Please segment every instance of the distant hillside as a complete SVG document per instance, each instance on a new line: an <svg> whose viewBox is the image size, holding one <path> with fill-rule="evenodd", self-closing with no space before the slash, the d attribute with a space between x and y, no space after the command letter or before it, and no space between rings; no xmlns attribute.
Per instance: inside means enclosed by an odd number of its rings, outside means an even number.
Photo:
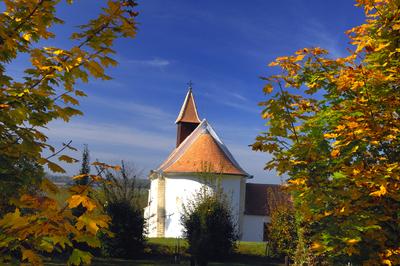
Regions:
<svg viewBox="0 0 400 266"><path fill-rule="evenodd" d="M67 186L71 184L72 184L72 178L70 176L64 175L56 175L48 173L46 173L46 178L47 178L56 184L56 185L61 186Z"/></svg>
<svg viewBox="0 0 400 266"><path fill-rule="evenodd" d="M46 173L46 177L57 185L60 186L67 186L71 185L73 181L71 176L63 175L56 175L48 173ZM146 179L137 179L136 182L137 182L137 186L142 188L143 189L149 189L150 187L150 180Z"/></svg>

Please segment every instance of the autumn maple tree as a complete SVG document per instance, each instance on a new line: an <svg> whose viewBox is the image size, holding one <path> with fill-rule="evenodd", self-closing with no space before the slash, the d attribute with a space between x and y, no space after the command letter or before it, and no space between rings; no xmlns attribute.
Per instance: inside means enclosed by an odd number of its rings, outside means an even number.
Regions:
<svg viewBox="0 0 400 266"><path fill-rule="evenodd" d="M365 9L366 22L347 31L352 46L347 57L333 59L326 50L319 48L300 49L292 56L279 57L269 65L281 68L280 74L263 78L267 81L264 91L269 97L260 104L264 107L263 116L267 121L267 131L257 136L253 149L271 153L274 157L265 166L288 176L287 185L293 196L296 209L299 215L305 244L318 263L332 265L400 265L400 259L400 70L400 0L357 0L356 5Z"/></svg>
<svg viewBox="0 0 400 266"><path fill-rule="evenodd" d="M59 189L47 179L43 179L34 192L26 190L27 180L33 179L32 172L28 174L16 167L22 159L32 165L46 166L54 172L65 172L56 162L63 161L70 163L77 160L62 154L63 149L72 148L69 141L59 148L49 145L43 130L50 121L61 119L67 122L72 116L82 114L78 109L79 97L86 96L85 92L76 88L77 83L82 85L92 77L104 80L110 79L105 72L105 67L117 65L112 56L115 52L112 48L115 40L121 37L134 37L136 32L135 19L138 13L134 10L136 3L132 0L108 0L98 16L89 20L87 24L80 26L78 32L71 32L71 45L69 49L50 46L42 48L43 40L55 38L52 26L64 22L55 15L60 0L4 0L4 11L0 15L0 169L1 178L0 183L2 191L11 190L6 196L8 211L0 210L0 264L6 262L19 263L42 264L42 254L70 249L71 253L68 263L76 265L90 262L91 254L74 247L74 243L82 242L93 247L99 246L98 231L108 228L109 217L100 213L98 203L90 197L91 184L102 180L101 173L95 175L81 174L74 179L88 178L88 185L78 184L70 188L69 198L62 202L57 200ZM29 55L30 66L25 70L22 78L13 77L6 68L21 54ZM78 218L72 214L71 209L81 206L86 210ZM105 169L113 167L98 162ZM72 0L67 0L70 5Z"/></svg>

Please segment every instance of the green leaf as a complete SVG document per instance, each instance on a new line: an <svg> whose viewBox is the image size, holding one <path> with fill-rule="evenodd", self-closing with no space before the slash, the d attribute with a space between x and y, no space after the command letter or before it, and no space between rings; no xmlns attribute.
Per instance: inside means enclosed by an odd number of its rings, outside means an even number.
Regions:
<svg viewBox="0 0 400 266"><path fill-rule="evenodd" d="M80 90L75 90L75 95L78 96L82 97L86 97L88 95L86 93Z"/></svg>
<svg viewBox="0 0 400 266"><path fill-rule="evenodd" d="M94 235L79 235L74 238L77 242L86 243L91 247L100 247L100 242L98 238Z"/></svg>
<svg viewBox="0 0 400 266"><path fill-rule="evenodd" d="M339 179L346 178L346 175L341 172L337 172L333 173L333 178L335 179Z"/></svg>
<svg viewBox="0 0 400 266"><path fill-rule="evenodd" d="M47 165L50 170L56 173L65 173L65 170L63 168L56 164L50 161L47 161Z"/></svg>
<svg viewBox="0 0 400 266"><path fill-rule="evenodd" d="M65 155L62 155L57 158L61 161L64 161L68 163L73 163L78 162L78 160L69 156Z"/></svg>
<svg viewBox="0 0 400 266"><path fill-rule="evenodd" d="M72 97L67 94L63 94L61 97L61 98L64 102L65 103L67 104L70 103L73 105L79 105L79 101Z"/></svg>
<svg viewBox="0 0 400 266"><path fill-rule="evenodd" d="M88 252L83 251L78 249L73 249L73 251L71 255L68 260L68 265L77 265L86 264L90 264L91 260L93 256Z"/></svg>

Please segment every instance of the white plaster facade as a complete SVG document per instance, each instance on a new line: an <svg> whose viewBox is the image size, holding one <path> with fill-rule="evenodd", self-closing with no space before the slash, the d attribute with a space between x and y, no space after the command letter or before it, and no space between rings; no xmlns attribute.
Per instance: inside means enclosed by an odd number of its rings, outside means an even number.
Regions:
<svg viewBox="0 0 400 266"><path fill-rule="evenodd" d="M158 189L158 178L164 178L165 182L165 207L164 232L163 237L183 237L183 228L180 221L184 205L187 205L189 201L193 199L198 192L205 186L211 191L215 185L210 186L202 177L197 174L182 174L180 175L169 175L159 176L151 181L151 185L148 199L149 203L145 210L145 216L148 220L147 225L147 232L149 237L162 237L157 234L157 222L159 213L157 203L159 202L157 193ZM237 230L241 235L244 209L244 189L245 179L243 176L231 175L222 175L217 177L220 181L220 185L230 204L232 212L233 221L237 226Z"/></svg>
<svg viewBox="0 0 400 266"><path fill-rule="evenodd" d="M264 237L264 224L269 222L270 221L270 217L266 216L252 215L244 215L243 224L243 229L241 239L243 241L262 242Z"/></svg>
<svg viewBox="0 0 400 266"><path fill-rule="evenodd" d="M145 206L144 213L144 217L145 217L147 221L146 226L147 224L147 228L146 232L148 237L157 237L157 199L158 183L158 179L152 179L150 183L150 188L148 192L148 204L146 208Z"/></svg>

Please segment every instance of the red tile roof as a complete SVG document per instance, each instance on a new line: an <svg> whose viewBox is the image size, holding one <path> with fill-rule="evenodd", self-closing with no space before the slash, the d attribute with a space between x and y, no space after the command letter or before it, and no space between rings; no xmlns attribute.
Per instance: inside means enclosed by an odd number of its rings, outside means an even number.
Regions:
<svg viewBox="0 0 400 266"><path fill-rule="evenodd" d="M231 174L236 175L249 176L239 165L226 147L206 120L203 120L191 134L178 146L160 166L156 171L168 173L191 173L208 172L224 174Z"/></svg>
<svg viewBox="0 0 400 266"><path fill-rule="evenodd" d="M244 171L236 166L234 164L227 156L208 131L206 131L198 136L196 140L189 146L179 159L165 169L164 172L208 172L239 175L247 175Z"/></svg>

